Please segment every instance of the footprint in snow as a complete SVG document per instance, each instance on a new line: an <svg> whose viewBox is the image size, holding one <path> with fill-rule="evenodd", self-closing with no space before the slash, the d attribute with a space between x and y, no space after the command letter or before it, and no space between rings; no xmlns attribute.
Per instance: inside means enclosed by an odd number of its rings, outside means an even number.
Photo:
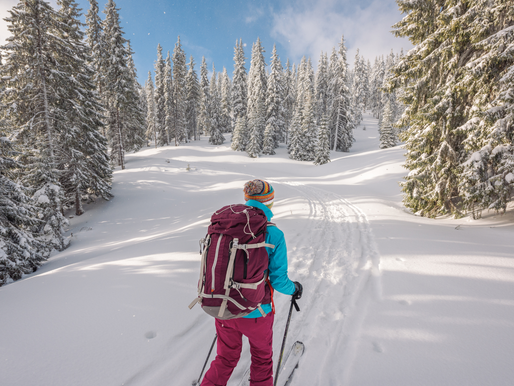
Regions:
<svg viewBox="0 0 514 386"><path fill-rule="evenodd" d="M149 340L155 338L157 334L156 333L155 331L148 331L148 332L144 334L145 338Z"/></svg>

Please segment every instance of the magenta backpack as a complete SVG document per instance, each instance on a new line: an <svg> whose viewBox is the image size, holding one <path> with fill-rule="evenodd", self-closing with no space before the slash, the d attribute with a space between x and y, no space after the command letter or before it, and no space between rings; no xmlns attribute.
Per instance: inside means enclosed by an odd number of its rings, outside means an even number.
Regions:
<svg viewBox="0 0 514 386"><path fill-rule="evenodd" d="M201 263L200 276L198 284L198 297L190 304L189 308L193 307L196 303L200 303L204 311L214 317L223 320L244 317L258 308L264 317L264 312L260 306L271 301L270 291L267 287L267 273L269 258L265 247L275 248L265 242L268 223L266 215L261 209L241 204L225 206L213 214L206 238L201 240Z"/></svg>

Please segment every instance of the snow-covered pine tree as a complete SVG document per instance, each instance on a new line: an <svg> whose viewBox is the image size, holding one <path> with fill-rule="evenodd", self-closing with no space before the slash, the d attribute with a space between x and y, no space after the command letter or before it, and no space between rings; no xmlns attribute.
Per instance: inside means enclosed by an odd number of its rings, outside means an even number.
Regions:
<svg viewBox="0 0 514 386"><path fill-rule="evenodd" d="M157 130L156 119L156 107L154 93L154 88L151 71L149 71L147 80L145 85L145 89L147 100L147 113L146 124L147 122L146 135L147 141L154 141L155 148L157 145L157 135L156 128Z"/></svg>
<svg viewBox="0 0 514 386"><path fill-rule="evenodd" d="M322 165L330 162L330 134L328 128L327 117L323 113L320 119L320 124L318 132L314 162L315 165Z"/></svg>
<svg viewBox="0 0 514 386"><path fill-rule="evenodd" d="M125 150L135 152L141 149L146 143L146 118L147 110L146 101L142 104L141 97L143 90L137 79L137 71L132 56L133 52L130 45L130 41L127 41L127 64L128 74L126 87L126 97L127 103L125 103L122 115L123 124L125 129L124 132Z"/></svg>
<svg viewBox="0 0 514 386"><path fill-rule="evenodd" d="M233 131L232 110L232 85L226 69L224 66L222 73L220 77L221 85L221 127L223 133L230 133Z"/></svg>
<svg viewBox="0 0 514 386"><path fill-rule="evenodd" d="M266 125L264 133L263 146L263 154L271 155L275 154L275 148L278 148L280 138L284 137L285 126L284 117L285 116L282 80L283 69L280 60L276 51L276 46L274 45L272 53L271 66L271 71L268 77L267 84L266 109Z"/></svg>
<svg viewBox="0 0 514 386"><path fill-rule="evenodd" d="M344 42L344 37L342 37L337 55L334 49L331 56L330 69L330 74L329 93L331 104L329 108L329 125L331 136L331 144L333 150L348 152L354 140L353 135L353 131L355 124L352 117L350 95L347 78L347 70L348 66L346 56L346 48Z"/></svg>
<svg viewBox="0 0 514 386"><path fill-rule="evenodd" d="M365 75L366 70L364 60L359 53L359 49L357 49L355 59L353 72L354 72L353 80L352 97L352 101L354 116L355 124L359 125L362 120L362 114L365 109L365 99L367 90L366 73Z"/></svg>
<svg viewBox="0 0 514 386"><path fill-rule="evenodd" d="M199 131L205 135L210 135L211 116L210 107L211 98L210 97L210 84L208 79L208 75L207 64L205 58L206 57L202 57L202 62L200 70L200 107L199 111L198 120Z"/></svg>
<svg viewBox="0 0 514 386"><path fill-rule="evenodd" d="M181 142L187 142L186 121L186 78L187 74L186 59L186 55L182 48L180 40L180 35L178 39L174 49L172 60L173 60L173 88L174 110L174 130L175 144L177 145Z"/></svg>
<svg viewBox="0 0 514 386"><path fill-rule="evenodd" d="M372 71L370 83L370 108L374 118L381 120L381 114L383 109L382 100L382 86L384 81L385 69L385 65L383 57L377 57L373 66Z"/></svg>
<svg viewBox="0 0 514 386"><path fill-rule="evenodd" d="M284 108L284 128L283 137L279 140L288 144L288 135L293 114L295 99L295 82L289 61L289 58L286 63L286 67L282 78L283 82L283 94L284 98L283 102Z"/></svg>
<svg viewBox="0 0 514 386"><path fill-rule="evenodd" d="M329 93L328 95L329 87L328 60L327 55L322 52L320 56L318 68L316 75L315 89L316 111L316 119L319 124L322 116L327 114L328 110L329 102Z"/></svg>
<svg viewBox="0 0 514 386"><path fill-rule="evenodd" d="M165 80L165 62L162 53L162 48L160 44L157 45L157 59L154 64L155 74L155 90L154 94L156 107L156 120L157 142L159 146L169 145L168 138L169 138L166 132L166 111Z"/></svg>
<svg viewBox="0 0 514 386"><path fill-rule="evenodd" d="M191 55L188 67L188 72L186 78L186 127L188 134L188 139L200 140L200 137L198 127L198 120L197 120L199 108L200 96L200 87L197 75L195 69L195 65L193 57Z"/></svg>
<svg viewBox="0 0 514 386"><path fill-rule="evenodd" d="M317 127L315 114L316 104L314 97L314 88L310 77L307 77L308 86L301 86L305 87L303 109L302 113L301 134L300 150L297 159L305 161L313 161L315 158L317 135ZM311 71L311 67L307 66L307 75Z"/></svg>
<svg viewBox="0 0 514 386"><path fill-rule="evenodd" d="M55 122L64 122L66 118L63 110L59 105L62 96L66 94L66 87L70 82L68 73L62 71L55 57L56 52L65 53L69 48L57 35L57 30L61 28L59 15L50 6L47 2L40 0L27 0L16 5L9 11L10 16L6 19L11 36L7 38L7 44L2 48L6 62L1 68L0 78L8 80L8 92L4 93L3 100L8 110L12 128L9 134L21 151L20 161L25 167L22 179L22 184L30 188L36 199L37 215L39 221L35 230L37 237L45 246L47 253L53 249L63 250L70 241L63 236L63 230L67 222L62 213L64 193L59 181L60 172L58 158L58 134Z"/></svg>
<svg viewBox="0 0 514 386"><path fill-rule="evenodd" d="M291 159L302 160L302 144L304 140L302 130L304 107L305 109L305 95L306 87L309 87L307 71L307 61L304 55L299 65L295 82L295 94L296 96L292 121L290 126L289 135L288 152Z"/></svg>
<svg viewBox="0 0 514 386"><path fill-rule="evenodd" d="M237 151L244 151L245 146L244 142L247 137L246 130L247 132L247 126L246 117L240 116L236 118L236 122L233 133L231 146L232 150Z"/></svg>
<svg viewBox="0 0 514 386"><path fill-rule="evenodd" d="M513 5L509 2L471 1L454 1L442 4L397 0L400 10L408 16L394 26L396 36L407 36L415 46L394 68L393 86L404 87L405 92L403 101L407 107L400 123L410 127L401 134L406 143L406 167L411 171L402 185L405 205L421 215L432 217L443 214L461 215L465 194L462 189L463 165L468 159L467 142L470 136L480 134L472 125L466 125L482 107L477 98L485 100L494 100L495 94L494 90L502 70L493 54L490 58L492 65L479 70L485 75L476 76L471 72L473 60L484 54L478 43L505 27L513 25L510 13ZM504 8L497 18L491 16L498 8ZM481 13L488 15L486 20L480 18ZM485 22L486 26L479 26L480 22Z"/></svg>
<svg viewBox="0 0 514 386"><path fill-rule="evenodd" d="M379 130L380 136L380 149L390 148L396 146L396 141L397 143L395 131L393 127L393 114L391 110L390 102L388 100L384 107L383 112L383 116Z"/></svg>
<svg viewBox="0 0 514 386"><path fill-rule="evenodd" d="M254 158L259 156L262 151L263 145L263 139L266 122L266 100L267 78L265 68L265 64L263 52L265 52L261 44L260 37L252 46L252 53L251 64L248 76L248 104L247 111L248 117L249 139L246 150L250 157Z"/></svg>
<svg viewBox="0 0 514 386"><path fill-rule="evenodd" d="M459 129L466 133L467 137L464 142L467 160L464 162L460 185L464 199L463 204L465 209L472 212L475 218L480 217L483 210L491 210L504 213L509 202L513 200L514 184L514 16L514 8L506 2L496 0L491 2L477 1L475 5L475 18L471 29L474 35L473 48L477 51L467 67L471 76L465 77L462 84L473 89L473 111L469 120Z"/></svg>
<svg viewBox="0 0 514 386"><path fill-rule="evenodd" d="M210 87L209 91L210 97L210 118L211 118L209 143L216 145L221 145L225 140L221 130L221 100L218 89L216 73L214 65L213 66L213 72L210 83Z"/></svg>
<svg viewBox="0 0 514 386"><path fill-rule="evenodd" d="M236 46L234 50L234 68L232 85L233 115L235 121L239 117L247 117L247 107L248 93L247 76L245 64L244 48L241 39L238 43L236 40ZM243 140L243 149L236 149L239 150L244 150L244 144L247 140Z"/></svg>
<svg viewBox="0 0 514 386"><path fill-rule="evenodd" d="M82 206L82 200L93 201L98 195L108 200L111 196L111 188L112 174L107 153L107 142L104 136L100 134L102 111L93 82L93 69L87 65L88 48L84 43L84 34L81 29L82 24L79 20L80 15L77 3L73 0L58 0L57 3L60 7L58 14L59 27L54 33L65 45L67 49L55 51L54 55L59 64L59 72L68 74L69 82L61 85L61 90L55 97L65 120L57 120L54 124L59 145L59 151L57 157L60 181L65 193L64 206L75 206L75 215L80 215L84 212Z"/></svg>
<svg viewBox="0 0 514 386"><path fill-rule="evenodd" d="M113 0L109 0L103 12L107 15L104 21L104 34L110 38L106 40L105 81L109 86L104 90L108 119L107 130L109 142L111 147L111 162L125 168L125 128L123 124L123 117L124 111L128 103L133 103L132 99L127 94L131 89L126 87L131 81L128 66L128 54L126 46L127 40L123 36L124 33L119 23L119 10Z"/></svg>
<svg viewBox="0 0 514 386"><path fill-rule="evenodd" d="M41 263L44 259L44 246L34 237L32 229L36 227L39 221L36 217L37 211L27 194L27 189L21 185L15 182L16 178L12 171L17 168L21 168L20 164L15 161L16 153L6 135L10 128L7 115L7 109L1 102L1 97L5 90L4 82L0 77L0 286L10 281L19 279L24 274L33 272ZM3 66L0 59L0 68Z"/></svg>
<svg viewBox="0 0 514 386"><path fill-rule="evenodd" d="M174 114L175 108L173 88L172 65L172 61L169 50L167 56L165 63L164 76L164 83L165 105L165 127L167 138L167 142L171 144L171 138L174 134ZM175 145L178 145L177 141L175 141Z"/></svg>
<svg viewBox="0 0 514 386"><path fill-rule="evenodd" d="M86 34L87 36L86 41L89 48L89 54L87 58L88 64L93 68L93 81L101 101L103 102L104 76L105 59L106 55L105 50L105 37L103 32L102 21L99 15L99 11L98 2L95 0L89 0L90 8L86 16ZM102 130L103 135L106 136L105 127L103 125Z"/></svg>

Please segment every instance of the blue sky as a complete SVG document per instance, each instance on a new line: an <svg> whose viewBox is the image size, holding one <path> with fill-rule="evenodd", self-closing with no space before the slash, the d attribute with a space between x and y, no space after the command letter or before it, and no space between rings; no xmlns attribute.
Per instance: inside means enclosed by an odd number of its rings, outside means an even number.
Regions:
<svg viewBox="0 0 514 386"><path fill-rule="evenodd" d="M115 2L120 9L121 25L135 52L134 58L140 83L144 83L150 70L153 72L158 43L162 45L164 57L168 50L172 53L179 34L188 59L191 54L198 66L204 55L211 70L213 62L218 72L226 67L230 76L233 71L233 52L236 40L241 38L246 45L245 52L249 66L252 45L259 36L266 51L265 56L269 64L273 44L277 44L277 51L283 63L289 58L292 63L299 63L302 56L310 57L316 67L321 51L330 52L344 34L348 51L348 61L352 66L357 47L363 56L373 62L376 56L388 54L392 48L396 53L403 47L405 51L412 47L408 40L396 38L390 33L392 24L402 19L394 0L357 1L347 0L277 0L244 1L224 0L119 0ZM7 11L19 1L13 0L0 0L0 18L7 17ZM6 21L0 20L0 45L8 35ZM89 0L77 0L84 13L90 9ZM99 0L99 8L101 13L107 0ZM56 0L50 0L51 4L57 7Z"/></svg>

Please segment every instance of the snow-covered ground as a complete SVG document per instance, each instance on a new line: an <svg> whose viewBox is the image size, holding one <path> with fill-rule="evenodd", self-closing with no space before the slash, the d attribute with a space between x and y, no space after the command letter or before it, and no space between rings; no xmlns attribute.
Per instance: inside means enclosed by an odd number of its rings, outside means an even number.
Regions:
<svg viewBox="0 0 514 386"><path fill-rule="evenodd" d="M71 247L48 261L37 273L0 288L0 386L108 386L113 385L150 386L189 385L199 374L214 335L214 322L199 307L189 310L187 306L195 297L199 265L198 240L204 236L211 212L224 205L243 201L242 186L248 179L259 178L270 180L276 191L274 222L285 232L290 254L290 278L304 283L304 296L300 301L301 312L294 313L287 342L304 341L306 350L292 384L300 386L499 385L514 385L514 215L512 210L502 217L491 213L481 220L429 219L414 216L402 207L398 183L405 174L401 147L379 151L376 121L368 116L354 134L357 140L350 153L332 153L332 163L320 166L289 160L285 148L280 148L277 155L250 159L243 153L230 151L229 144L213 148L206 140L179 147L150 148L127 157L127 169L115 171L114 200L86 206L86 214L70 219ZM288 296L276 295L277 307L274 349L278 356L289 304ZM247 346L229 385L236 385L249 363L250 358Z"/></svg>

